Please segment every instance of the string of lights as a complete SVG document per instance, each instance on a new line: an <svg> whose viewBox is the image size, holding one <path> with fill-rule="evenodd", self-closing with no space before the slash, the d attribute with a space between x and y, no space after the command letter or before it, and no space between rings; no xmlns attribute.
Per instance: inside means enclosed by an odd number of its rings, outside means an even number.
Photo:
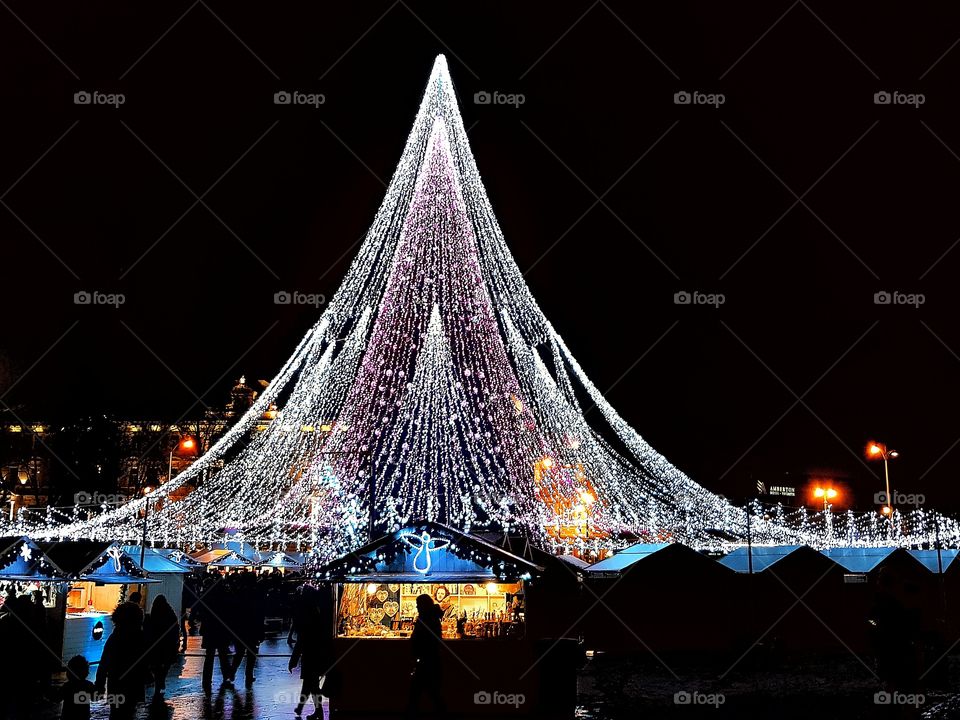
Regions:
<svg viewBox="0 0 960 720"><path fill-rule="evenodd" d="M12 532L53 539L91 538L138 542L142 534L157 545L205 545L229 539L279 547L291 544L312 547L322 559L338 557L370 540L371 532L389 533L418 520L436 521L464 530L523 531L554 552L599 551L631 537L711 548L742 542L748 532L755 543L884 544L958 543L957 522L929 512L894 513L894 523L870 514L820 512L752 504L739 508L693 481L654 449L608 404L539 307L509 251L474 161L444 57L435 64L404 150L368 233L332 301L249 411L191 467L145 495L120 507L68 520L18 518Z"/></svg>

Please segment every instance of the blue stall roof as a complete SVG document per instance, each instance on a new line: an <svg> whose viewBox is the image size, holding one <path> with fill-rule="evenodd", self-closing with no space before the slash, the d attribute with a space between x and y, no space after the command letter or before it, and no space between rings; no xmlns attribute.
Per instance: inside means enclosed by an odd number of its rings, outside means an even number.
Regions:
<svg viewBox="0 0 960 720"><path fill-rule="evenodd" d="M147 547L144 552L143 568L149 573L186 574L190 572L189 568L176 562L169 557L169 551ZM123 551L139 563L141 550L140 545L123 546Z"/></svg>
<svg viewBox="0 0 960 720"><path fill-rule="evenodd" d="M933 573L938 573L938 565L937 550L933 549L925 549L921 550L908 550L908 553ZM960 550L954 549L942 549L940 552L940 561L944 573L947 569L960 553Z"/></svg>
<svg viewBox="0 0 960 720"><path fill-rule="evenodd" d="M276 551L271 553L260 553L260 564L264 567L292 569L300 569L302 564L285 552L280 551Z"/></svg>
<svg viewBox="0 0 960 720"><path fill-rule="evenodd" d="M526 579L544 571L543 567L494 545L479 537L433 521L419 521L388 534L345 556L331 562L315 571L316 578L344 582L469 582L488 579L501 581Z"/></svg>
<svg viewBox="0 0 960 720"><path fill-rule="evenodd" d="M143 568L115 542L102 542L86 540L56 542L41 542L37 544L54 565L63 570L66 579L73 581L87 581L102 584L140 584L158 582L148 578Z"/></svg>
<svg viewBox="0 0 960 720"><path fill-rule="evenodd" d="M658 543L654 544L638 543L618 552L614 555L591 565L586 568L587 572L620 572L670 545L670 543Z"/></svg>
<svg viewBox="0 0 960 720"><path fill-rule="evenodd" d="M854 573L869 573L890 556L898 548L890 547L864 547L858 548L844 547L821 550L822 554L836 562L849 572Z"/></svg>
<svg viewBox="0 0 960 720"><path fill-rule="evenodd" d="M0 580L39 581L59 580L65 574L43 552L36 543L24 536L0 537Z"/></svg>
<svg viewBox="0 0 960 720"><path fill-rule="evenodd" d="M744 547L737 548L717 562L739 573L749 573L751 560L754 573L762 572L786 557L806 546L798 545L783 545L781 546L754 546L749 550L752 558L748 557L748 548Z"/></svg>

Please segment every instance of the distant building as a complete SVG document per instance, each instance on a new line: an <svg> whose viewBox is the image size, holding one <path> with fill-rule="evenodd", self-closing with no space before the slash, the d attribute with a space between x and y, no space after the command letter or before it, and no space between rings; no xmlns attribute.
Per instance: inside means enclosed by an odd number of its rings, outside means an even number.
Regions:
<svg viewBox="0 0 960 720"><path fill-rule="evenodd" d="M154 419L103 419L107 428L80 423L65 427L57 427L45 422L0 421L0 510L8 515L22 507L41 507L49 504L68 506L77 503L94 505L134 497L182 472L204 453L253 405L258 394L242 376L231 389L229 399L222 407L207 409L201 419L182 420L172 423ZM57 451L59 445L84 443L84 433L91 436L98 432L100 437L90 437L86 451L87 473L80 472L77 467L65 468L80 462L68 452ZM272 406L252 430L254 434L263 431L276 415L276 408ZM189 437L195 442L189 451L183 449L181 443ZM219 467L215 463L208 472L215 473Z"/></svg>

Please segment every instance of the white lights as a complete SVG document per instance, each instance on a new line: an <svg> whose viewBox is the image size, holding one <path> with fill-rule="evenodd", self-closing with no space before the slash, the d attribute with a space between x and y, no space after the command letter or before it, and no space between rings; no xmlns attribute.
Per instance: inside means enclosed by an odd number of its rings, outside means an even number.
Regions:
<svg viewBox="0 0 960 720"><path fill-rule="evenodd" d="M737 539L745 535L746 512L698 485L659 454L609 405L540 310L506 244L474 161L443 56L437 59L407 142L378 212L341 285L321 317L245 415L196 462L163 485L121 507L92 517L59 522L52 515L16 529L36 537L138 540L145 526L150 541L167 545L221 541L225 527L234 531L230 540L257 543L302 543L314 547L319 561L337 557L369 540L368 526L382 534L423 518L465 529L524 529L548 549L605 549L620 532L676 540L697 547L718 547L717 530ZM754 506L751 532L756 543L867 544L886 539L888 521L877 524L877 514L825 516L777 507L766 516ZM441 540L412 534L403 540L417 550L414 568L425 575ZM932 538L934 514L895 515L918 543ZM944 543L957 544L957 523L940 517L938 531Z"/></svg>

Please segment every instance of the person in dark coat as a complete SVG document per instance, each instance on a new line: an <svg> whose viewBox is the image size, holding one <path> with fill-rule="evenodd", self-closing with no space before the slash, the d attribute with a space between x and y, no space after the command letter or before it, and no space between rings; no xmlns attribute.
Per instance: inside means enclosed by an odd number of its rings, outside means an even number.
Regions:
<svg viewBox="0 0 960 720"><path fill-rule="evenodd" d="M245 573L238 581L234 618L233 639L236 650L231 676L235 677L242 662L246 657L245 680L246 687L250 687L255 680L254 671L260 645L265 638L265 608L263 595L257 585L256 577L251 573Z"/></svg>
<svg viewBox="0 0 960 720"><path fill-rule="evenodd" d="M430 697L434 710L439 717L446 717L446 711L442 689L442 665L441 660L443 611L428 594L420 594L416 601L418 616L411 637L411 649L416 663L412 674L407 714L407 718L415 718L421 697L425 693Z"/></svg>
<svg viewBox="0 0 960 720"><path fill-rule="evenodd" d="M232 682L232 667L229 646L231 638L229 628L225 621L230 600L224 580L216 579L206 593L198 602L202 641L201 645L205 652L202 676L202 687L205 693L212 692L212 680L215 658L219 654L221 674L225 683Z"/></svg>
<svg viewBox="0 0 960 720"><path fill-rule="evenodd" d="M180 643L179 622L176 614L164 595L160 594L154 600L145 624L145 633L148 650L148 664L155 683L154 701L162 701L165 688L165 680L170 668L177 658Z"/></svg>
<svg viewBox="0 0 960 720"><path fill-rule="evenodd" d="M143 612L139 606L130 602L123 602L115 609L112 616L114 627L105 644L96 677L96 690L101 694L108 690L108 701L110 705L110 717L115 720L133 718L138 704L144 700L147 674L146 661L147 648L143 632Z"/></svg>
<svg viewBox="0 0 960 720"><path fill-rule="evenodd" d="M319 589L309 586L303 586L300 602L300 609L296 634L296 640L288 667L291 673L299 663L301 670L302 687L298 704L295 709L295 714L300 715L306 702L312 698L315 710L306 720L323 720L322 693L320 687L321 677L328 675L334 662L333 641L333 612L332 601L328 589Z"/></svg>

